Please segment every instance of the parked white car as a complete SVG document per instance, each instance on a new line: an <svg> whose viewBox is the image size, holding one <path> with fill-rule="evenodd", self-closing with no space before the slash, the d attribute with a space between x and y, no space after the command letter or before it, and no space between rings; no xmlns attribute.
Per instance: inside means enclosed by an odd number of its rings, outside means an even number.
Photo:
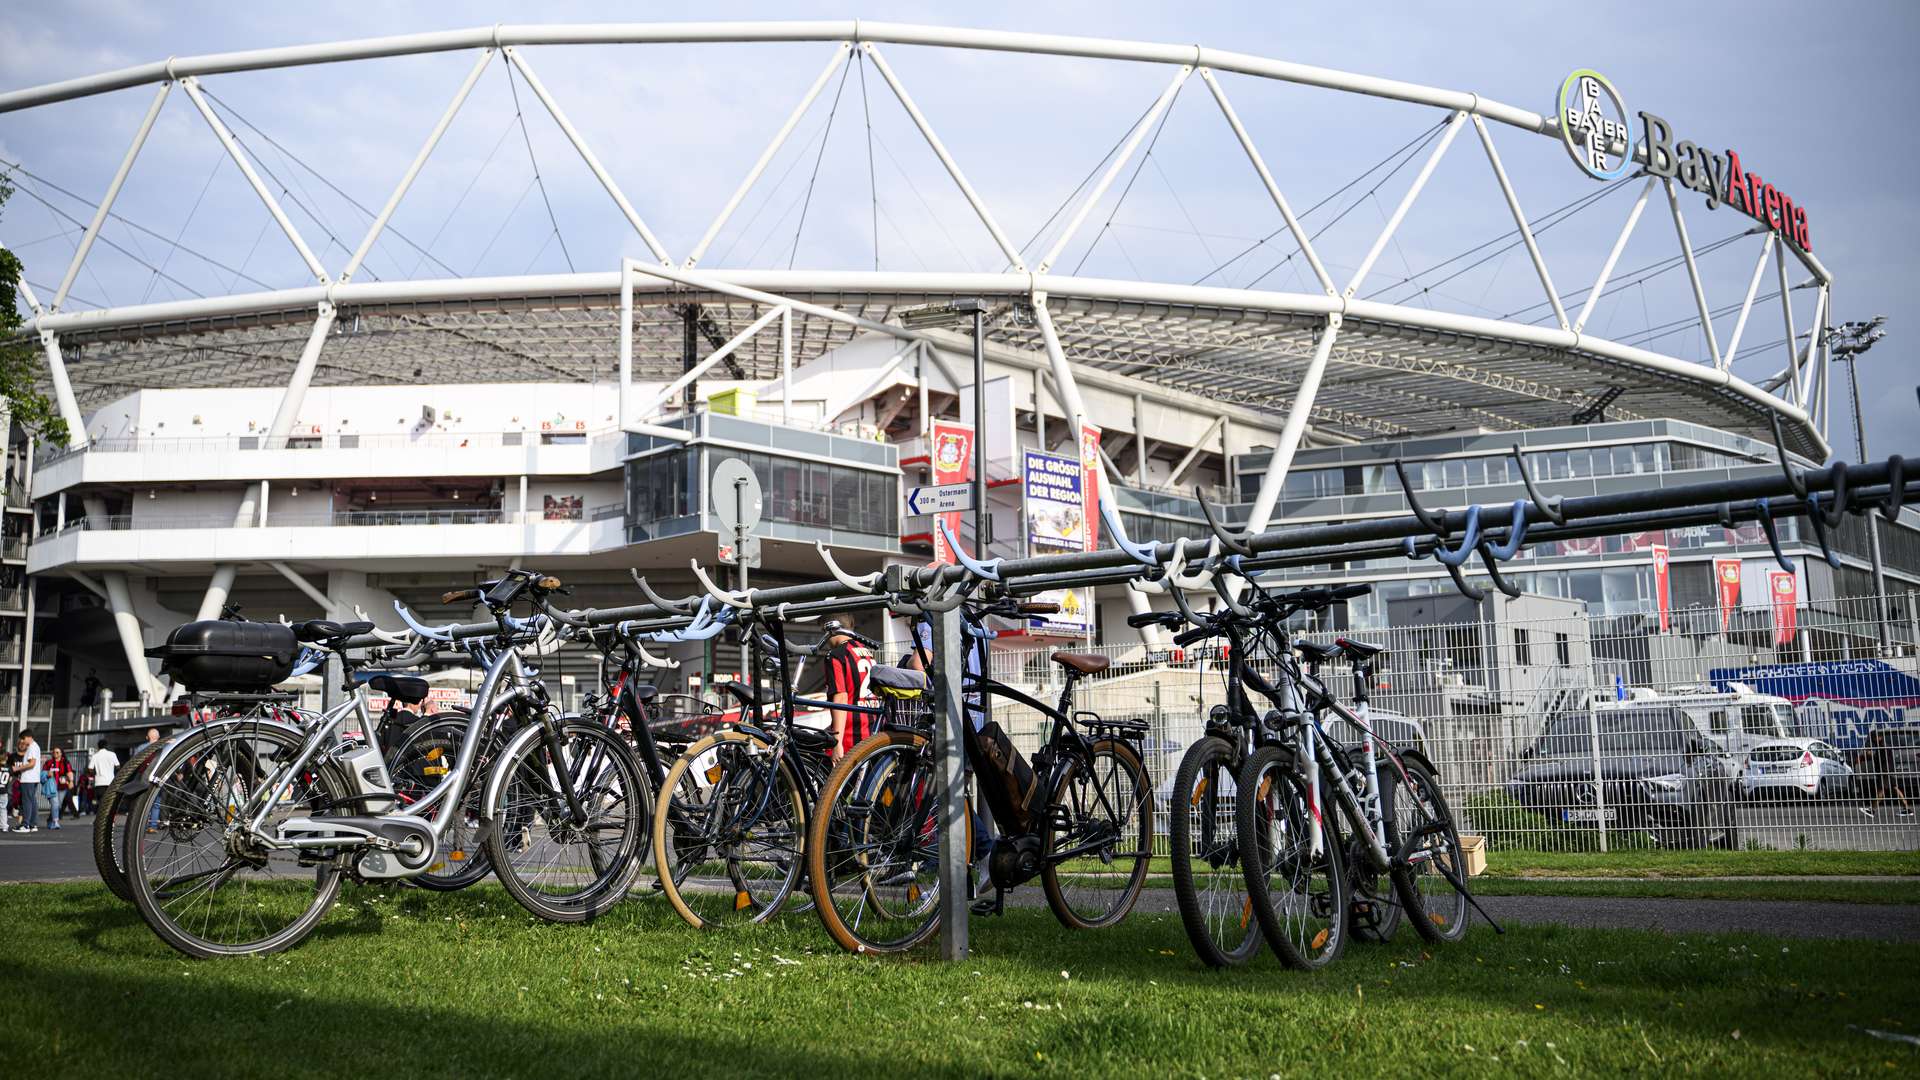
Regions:
<svg viewBox="0 0 1920 1080"><path fill-rule="evenodd" d="M1853 771L1836 748L1821 740L1808 738L1788 738L1757 742L1748 749L1740 779L1742 794L1750 798L1798 794L1813 798L1830 798L1847 795L1852 787Z"/></svg>

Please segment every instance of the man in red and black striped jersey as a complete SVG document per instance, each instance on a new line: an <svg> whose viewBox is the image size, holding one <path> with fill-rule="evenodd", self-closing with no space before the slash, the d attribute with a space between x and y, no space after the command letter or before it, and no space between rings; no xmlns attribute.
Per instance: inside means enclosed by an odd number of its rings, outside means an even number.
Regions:
<svg viewBox="0 0 1920 1080"><path fill-rule="evenodd" d="M829 624L828 635L829 649L825 655L824 674L826 699L836 704L871 704L867 679L875 661L871 651L842 630L837 624ZM849 710L833 709L832 716L833 745L827 753L835 760L870 734L871 716Z"/></svg>

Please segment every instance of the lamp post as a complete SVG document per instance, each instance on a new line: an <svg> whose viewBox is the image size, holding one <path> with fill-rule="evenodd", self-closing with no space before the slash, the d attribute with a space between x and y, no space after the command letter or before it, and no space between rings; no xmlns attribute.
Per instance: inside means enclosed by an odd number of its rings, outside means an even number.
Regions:
<svg viewBox="0 0 1920 1080"><path fill-rule="evenodd" d="M1846 361L1853 407L1858 459L1866 462L1868 453L1857 373L1857 358L1885 336L1885 316L1877 316L1870 320L1849 322L1829 327L1826 331L1826 343L1835 357ZM1869 507L1866 516L1877 628L1880 651L1883 656L1890 652L1889 619L1877 507Z"/></svg>

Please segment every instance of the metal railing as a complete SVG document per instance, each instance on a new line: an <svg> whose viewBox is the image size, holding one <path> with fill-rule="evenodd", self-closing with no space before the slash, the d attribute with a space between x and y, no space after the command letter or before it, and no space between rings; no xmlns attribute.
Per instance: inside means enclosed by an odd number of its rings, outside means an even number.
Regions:
<svg viewBox="0 0 1920 1080"><path fill-rule="evenodd" d="M1654 615L1397 626L1352 635L1389 649L1370 696L1378 734L1403 749L1419 748L1434 766L1464 832L1486 836L1491 850L1619 851L1673 848L1920 850L1920 660L1915 647L1920 595L1887 597L1889 655L1882 655L1876 598L1854 598L1786 608L1746 606L1721 615L1712 609L1671 612L1665 633ZM1207 647L1150 654L1138 643L1093 647L1113 660L1106 673L1080 681L1074 707L1107 716L1148 721L1144 760L1161 806L1159 843L1163 846L1172 778L1185 749L1203 734L1208 709L1224 702L1226 668ZM1064 680L1050 648L1015 646L992 655L993 676L1052 705ZM1040 714L996 700L995 716L1025 754L1035 753L1047 731ZM1326 682L1346 700L1353 691L1348 673L1329 671ZM1338 635L1328 630L1305 636L1323 643Z"/></svg>
<svg viewBox="0 0 1920 1080"><path fill-rule="evenodd" d="M293 450L356 450L481 449L546 445L576 445L593 443L603 438L625 438L616 428L572 429L561 430L532 430L497 432L426 431L409 433L334 433L290 436L273 449ZM43 447L35 460L42 467L84 453L193 453L247 451L269 448L265 433L243 435L111 437L95 439L81 446Z"/></svg>

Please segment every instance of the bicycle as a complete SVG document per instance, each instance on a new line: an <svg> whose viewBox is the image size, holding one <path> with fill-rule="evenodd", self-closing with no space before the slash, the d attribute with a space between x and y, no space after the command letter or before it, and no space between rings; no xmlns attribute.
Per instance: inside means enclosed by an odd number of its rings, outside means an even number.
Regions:
<svg viewBox="0 0 1920 1080"><path fill-rule="evenodd" d="M450 772L417 803L399 809L376 741L341 742L348 719L370 731L366 685L351 682L355 668L377 661L353 657L348 643L372 631L372 624L315 620L290 628L290 636L336 653L348 675L348 699L303 728L260 718L192 732L155 755L134 789L126 827L129 876L137 905L161 938L186 954L203 957L268 953L296 945L317 927L348 875L363 881L415 879L427 871L460 810L486 727L499 721L511 728L480 801L492 867L512 896L537 915L555 921L578 921L598 915L620 899L637 865L637 828L647 791L624 744L604 729L556 717L536 676L520 665L519 649L547 628L543 618L512 618L511 605L526 596L540 606L559 581L516 571L473 592L492 612L501 646L490 664ZM453 638L452 628L423 628L396 604L418 636L400 663ZM557 855L584 843L590 872L558 864ZM539 850L542 837L550 853L541 866L524 865L514 856Z"/></svg>
<svg viewBox="0 0 1920 1080"><path fill-rule="evenodd" d="M1109 666L1105 656L1061 651L1052 655L1066 677L1061 696L1053 707L988 676L984 662L989 616L1017 618L1052 607L1003 596L961 605L963 627L979 661L979 674L962 682L968 712L979 722L961 724L964 748L988 812L1000 832L984 856L994 895L980 913L1003 913L1006 892L1039 876L1050 908L1063 925L1077 930L1110 926L1126 917L1143 887L1151 856L1153 802L1139 748L1147 730L1144 721L1111 720L1072 707L1076 685ZM806 841L816 908L831 938L851 952L902 953L922 943L939 928L936 760L929 728L916 726L882 732L863 741L837 763L823 786ZM990 716L995 697L1033 709L1050 727L1029 771Z"/></svg>

